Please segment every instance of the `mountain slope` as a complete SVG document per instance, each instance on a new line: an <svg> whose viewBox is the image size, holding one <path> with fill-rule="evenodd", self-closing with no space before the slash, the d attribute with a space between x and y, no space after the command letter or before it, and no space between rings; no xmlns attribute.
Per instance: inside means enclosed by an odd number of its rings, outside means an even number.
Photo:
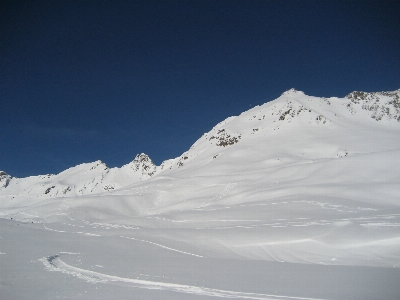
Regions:
<svg viewBox="0 0 400 300"><path fill-rule="evenodd" d="M56 175L59 186L70 186L68 179L85 175L86 188L76 185L74 194L60 195L53 187L46 195L47 186L55 185L53 177L45 178L49 185L26 185L24 192L7 195L6 190L13 190L13 179L3 174L1 196L1 216L24 221L50 223L55 226L61 222L108 224L138 228L134 235L138 239L162 239L166 245L179 245L188 252L213 257L284 261L289 262L398 267L400 260L400 237L398 230L400 223L400 149L399 90L393 92L371 93L354 92L343 98L323 98L308 96L292 89L284 93L277 99L225 120L197 140L191 148L179 157L165 162L159 167L149 165L138 167L135 181L123 173L115 175L100 162L78 166ZM40 187L40 194L34 199L26 194L31 186ZM105 171L111 179L100 181ZM103 188L112 181L114 189ZM118 170L132 170L131 166ZM78 194L83 189L91 192ZM89 172L98 172L92 177Z"/></svg>

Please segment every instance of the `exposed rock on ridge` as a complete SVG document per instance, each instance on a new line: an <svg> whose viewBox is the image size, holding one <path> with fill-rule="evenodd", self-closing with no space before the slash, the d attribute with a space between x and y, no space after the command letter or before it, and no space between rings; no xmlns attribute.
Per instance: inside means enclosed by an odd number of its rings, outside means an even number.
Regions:
<svg viewBox="0 0 400 300"><path fill-rule="evenodd" d="M357 91L351 93L346 96L350 101L347 105L348 109L353 112L354 110L354 106L361 106L362 109L371 112L371 117L377 121L378 121L384 118L390 119L394 119L400 122L400 89L392 92L373 92L369 93Z"/></svg>
<svg viewBox="0 0 400 300"><path fill-rule="evenodd" d="M155 175L157 168L155 164L153 162L148 155L147 155L143 153L137 155L133 161L127 165L125 165L134 171L142 175L142 179L147 179Z"/></svg>
<svg viewBox="0 0 400 300"><path fill-rule="evenodd" d="M12 177L5 172L4 171L0 171L0 190L7 187L9 183L12 178Z"/></svg>

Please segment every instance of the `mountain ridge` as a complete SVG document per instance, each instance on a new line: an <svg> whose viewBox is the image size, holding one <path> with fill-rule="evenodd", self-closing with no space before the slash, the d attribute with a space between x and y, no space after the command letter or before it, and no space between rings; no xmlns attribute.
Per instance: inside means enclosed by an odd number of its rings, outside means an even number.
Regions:
<svg viewBox="0 0 400 300"><path fill-rule="evenodd" d="M274 100L246 111L237 116L230 117L217 124L194 143L191 148L178 157L164 161L160 166L156 166L151 160L149 156L143 153L137 155L133 161L121 167L110 168L100 160L90 163L84 163L55 174L40 175L21 178L12 177L3 171L0 172L0 195L11 195L15 197L21 194L50 198L77 195L85 195L113 191L135 183L147 180L168 170L178 169L185 166L204 152L210 152L210 161L218 158L224 148L229 148L243 140L250 140L256 138L271 138L273 134L293 126L322 126L326 128L333 128L339 126L351 127L352 122L366 122L366 116L380 124L379 121L389 124L395 121L400 122L400 89L390 92L374 92L370 93L355 91L342 98L333 97L327 98L309 96L292 88ZM343 157L349 155L351 151L342 147L331 155L338 157ZM374 126L369 121L367 126Z"/></svg>

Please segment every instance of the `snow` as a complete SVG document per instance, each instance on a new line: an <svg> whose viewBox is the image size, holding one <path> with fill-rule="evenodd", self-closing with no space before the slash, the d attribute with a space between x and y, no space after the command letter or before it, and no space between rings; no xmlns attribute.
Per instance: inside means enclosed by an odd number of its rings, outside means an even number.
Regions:
<svg viewBox="0 0 400 300"><path fill-rule="evenodd" d="M156 167L146 154L138 155L133 162L122 167L110 169L100 161L76 166L58 174L16 178L0 172L0 213L1 237L0 241L1 293L3 299L53 299L59 297L86 299L208 299L216 298L261 299L398 299L400 295L397 286L400 276L400 150L398 108L400 91L376 93L353 92L345 98L317 98L292 89L277 99L221 122L197 140L191 148L180 156Z"/></svg>

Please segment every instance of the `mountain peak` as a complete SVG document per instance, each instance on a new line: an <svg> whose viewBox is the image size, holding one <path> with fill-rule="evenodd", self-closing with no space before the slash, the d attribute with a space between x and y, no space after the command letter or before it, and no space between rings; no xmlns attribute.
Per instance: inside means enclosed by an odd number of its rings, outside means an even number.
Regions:
<svg viewBox="0 0 400 300"><path fill-rule="evenodd" d="M94 170L98 168L105 169L103 170L108 170L108 166L103 162L100 160L98 160L94 162L89 164L89 166L91 166L90 170Z"/></svg>
<svg viewBox="0 0 400 300"><path fill-rule="evenodd" d="M304 92L296 90L295 88L292 88L288 90L281 94L281 96L284 96L294 94L299 94L304 95Z"/></svg>
<svg viewBox="0 0 400 300"><path fill-rule="evenodd" d="M146 154L144 153L140 153L142 154L137 154L134 160L135 161L141 161L139 162L149 161L149 160L151 161L150 157Z"/></svg>
<svg viewBox="0 0 400 300"><path fill-rule="evenodd" d="M137 154L133 161L127 165L125 165L134 171L140 173L142 178L147 178L145 179L152 177L156 172L156 166L147 154L143 153L139 154Z"/></svg>

